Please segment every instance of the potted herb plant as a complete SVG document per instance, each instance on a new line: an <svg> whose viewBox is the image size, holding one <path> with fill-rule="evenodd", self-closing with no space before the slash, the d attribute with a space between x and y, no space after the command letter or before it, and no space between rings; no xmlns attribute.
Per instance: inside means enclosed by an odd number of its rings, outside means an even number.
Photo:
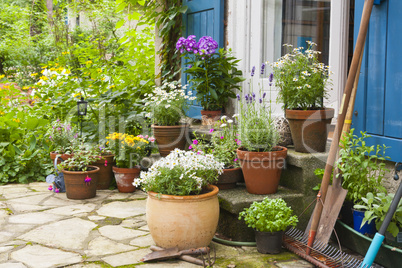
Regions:
<svg viewBox="0 0 402 268"><path fill-rule="evenodd" d="M115 176L116 182L119 192L128 193L134 192L136 189L134 185L132 184L135 178L139 176L141 170L140 166L140 162L147 154L147 150L149 141L143 138L136 136L130 135L123 133L115 133L107 135L106 139L108 140L107 144L112 151L114 152L116 165L112 167Z"/></svg>
<svg viewBox="0 0 402 268"><path fill-rule="evenodd" d="M57 155L60 155L61 159L65 160L71 157L71 155L73 152L72 148L76 143L78 137L78 133L76 127L71 125L72 124L64 123L59 119L55 120L49 127L46 133L46 137L48 138L50 145L51 150L50 155L51 160L55 159Z"/></svg>
<svg viewBox="0 0 402 268"><path fill-rule="evenodd" d="M92 198L96 196L96 192L98 180L99 167L89 165L102 157L99 154L96 149L91 146L87 145L80 145L74 152L72 156L59 164L57 169L63 172L67 198L72 199L87 199Z"/></svg>
<svg viewBox="0 0 402 268"><path fill-rule="evenodd" d="M230 98L236 98L235 89L240 90L239 83L245 80L241 77L242 71L237 69L238 60L231 55L231 50L227 51L222 48L218 50L218 44L211 36L202 36L197 43L196 36L191 35L186 38L181 37L176 44L176 48L187 61L186 63L189 67L184 71L189 77L188 81L196 92L197 101L200 103L203 109L201 113L204 125L210 123L214 118L219 119L223 108Z"/></svg>
<svg viewBox="0 0 402 268"><path fill-rule="evenodd" d="M160 87L156 88L153 93L146 94L145 105L144 109L148 112L146 116L152 119L153 124L152 127L158 148L161 156L167 156L174 148L184 149L186 144L186 140L188 129L188 124L183 124L180 122L189 106L188 105L188 100L195 100L195 97L191 97L191 91L188 96L185 93L185 86L182 88L178 82L168 82L170 83L165 83Z"/></svg>
<svg viewBox="0 0 402 268"><path fill-rule="evenodd" d="M296 152L301 152L305 153L312 152L324 152L326 148L327 134L327 127L331 122L334 115L334 109L324 107L324 101L327 97L326 85L330 74L329 67L319 62L318 57L320 52L315 50L316 44L307 40L308 45L306 51L301 48L295 48L291 45L286 45L289 52L271 65L274 71L275 85L279 88L278 97L278 101L282 102L285 112L285 116L289 123Z"/></svg>
<svg viewBox="0 0 402 268"><path fill-rule="evenodd" d="M234 123L234 120L229 118L226 116L222 116L220 120L217 122L216 127L209 130L211 137L208 143L204 141L204 139L196 137L193 142L189 147L189 149L195 152L199 152L211 154L220 162L224 163L223 173L219 176L216 184L219 188L221 190L231 189L236 187L236 183L244 180L242 171L238 160L236 151L241 143L237 131L237 127ZM234 118L238 116L234 114Z"/></svg>
<svg viewBox="0 0 402 268"><path fill-rule="evenodd" d="M218 187L210 184L216 182L218 175L222 173L223 163L218 162L212 155L206 154L198 154L194 152L175 149L166 158L162 158L153 164L153 166L146 172L142 172L139 178L134 180L134 185L138 187L140 185L148 194L146 210L146 214L148 226L153 239L157 246L165 248L177 247L182 250L183 249L196 248L206 246L210 243L214 235L218 224L219 216L219 203L217 195L219 191Z"/></svg>
<svg viewBox="0 0 402 268"><path fill-rule="evenodd" d="M339 158L337 162L337 166L340 172L337 176L342 176L342 187L348 191L346 198L346 200L352 202L353 205L357 205L362 203L365 196L370 193L375 195L378 193L385 193L386 189L382 185L382 181L385 175L388 170L385 166L384 162L388 157L385 156L386 147L380 145L374 146L368 146L366 143L366 139L371 137L362 131L360 136L354 135L354 129L351 129L349 133L344 135L344 136L341 140L341 149L339 153ZM366 232L365 229L360 228L360 223L364 216L364 211L354 210L353 215L354 221L358 220L355 225L357 231ZM370 231L375 232L375 229Z"/></svg>
<svg viewBox="0 0 402 268"><path fill-rule="evenodd" d="M244 95L244 104L238 94L238 99L240 102L239 127L239 135L241 142L241 147L237 149L237 154L243 173L246 185L247 191L253 194L271 194L276 192L278 188L281 173L287 154L287 150L285 147L277 146L279 135L275 127L271 114L270 108L266 106L265 97L265 93L260 97L254 93Z"/></svg>
<svg viewBox="0 0 402 268"><path fill-rule="evenodd" d="M282 198L272 199L266 197L260 202L253 202L250 207L239 213L239 220L243 218L247 225L255 230L255 235L258 252L265 254L275 254L280 253L281 249L283 233L289 226L296 226L298 220L297 216L293 215L293 211Z"/></svg>

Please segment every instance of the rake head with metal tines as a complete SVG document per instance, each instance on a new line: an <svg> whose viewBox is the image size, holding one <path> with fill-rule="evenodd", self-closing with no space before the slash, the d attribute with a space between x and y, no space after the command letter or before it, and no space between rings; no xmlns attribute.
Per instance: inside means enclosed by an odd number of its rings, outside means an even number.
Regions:
<svg viewBox="0 0 402 268"><path fill-rule="evenodd" d="M349 255L344 253L333 246L327 245L317 240L314 243L309 256L306 253L308 239L307 234L295 228L290 228L285 234L283 239L284 245L286 248L319 267L326 268L330 267L343 268L370 268L368 267L362 267L362 261L358 260L353 257Z"/></svg>

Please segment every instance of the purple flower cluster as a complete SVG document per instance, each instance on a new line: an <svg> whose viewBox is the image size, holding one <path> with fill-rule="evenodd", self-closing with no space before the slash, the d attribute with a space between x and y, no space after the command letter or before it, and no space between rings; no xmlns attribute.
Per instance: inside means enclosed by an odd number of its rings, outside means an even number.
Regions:
<svg viewBox="0 0 402 268"><path fill-rule="evenodd" d="M246 104L250 104L254 101L256 101L256 95L253 91L252 95L248 94L247 93L244 97L246 101ZM262 103L264 98L266 97L266 93L264 92L262 96L263 97L258 99L259 103ZM240 96L239 95L237 99L240 100Z"/></svg>
<svg viewBox="0 0 402 268"><path fill-rule="evenodd" d="M218 44L212 37L208 36L202 36L197 43L195 39L196 37L195 35L191 35L186 38L182 37L180 37L176 44L176 49L180 51L180 53L192 53L202 55L209 55L214 54L216 49L218 48Z"/></svg>

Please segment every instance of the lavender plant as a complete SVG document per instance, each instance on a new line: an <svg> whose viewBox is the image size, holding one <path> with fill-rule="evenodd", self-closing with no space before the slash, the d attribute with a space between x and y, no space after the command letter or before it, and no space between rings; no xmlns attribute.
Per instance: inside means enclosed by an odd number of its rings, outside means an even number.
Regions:
<svg viewBox="0 0 402 268"><path fill-rule="evenodd" d="M236 89L240 90L239 83L245 80L241 77L242 71L237 69L238 60L231 55L231 51L226 51L222 48L215 52L218 48L218 44L211 36L202 36L197 43L195 35L191 35L187 38L181 37L176 44L176 48L187 61L188 69L184 71L189 77L188 81L192 84L192 88L196 90L197 101L200 102L204 110L220 110L227 102L229 98L235 98L236 95L234 91Z"/></svg>
<svg viewBox="0 0 402 268"><path fill-rule="evenodd" d="M265 99L267 93L260 88L258 97L254 91L244 96L244 102L239 94L237 94L237 99L240 103L239 126L239 132L242 148L251 151L262 152L271 151L277 144L279 140L279 134L275 126L272 116L271 106L267 107L267 102ZM269 79L271 88L274 74L270 74ZM265 64L262 64L261 69L261 73L263 74L265 68ZM252 77L254 76L255 68L254 66L251 72ZM271 99L270 97L269 104Z"/></svg>

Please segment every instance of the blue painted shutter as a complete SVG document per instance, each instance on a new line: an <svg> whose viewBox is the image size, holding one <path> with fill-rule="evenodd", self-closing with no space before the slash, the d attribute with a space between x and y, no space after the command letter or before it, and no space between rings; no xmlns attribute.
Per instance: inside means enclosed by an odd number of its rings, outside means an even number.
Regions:
<svg viewBox="0 0 402 268"><path fill-rule="evenodd" d="M361 74L357 91L355 107L355 113L352 126L358 131L365 131L373 137L367 141L370 145L375 144L384 144L392 148L387 149L386 154L391 157L392 161L402 161L402 52L401 48L402 40L401 30L402 16L402 1L398 0L387 0L379 4L374 6L370 22L362 64ZM354 40L356 40L360 24L362 9L363 11L364 0L356 0L355 13L355 17Z"/></svg>
<svg viewBox="0 0 402 268"><path fill-rule="evenodd" d="M198 39L203 36L210 36L219 43L219 47L223 47L224 37L224 0L183 0L183 5L188 5L188 10L183 16L183 23L185 28L183 36L186 37L190 35L195 35ZM191 103L190 108L187 114L189 117L201 119L201 114L200 112L202 108L199 103L195 101ZM187 75L182 72L182 83L183 85L187 84ZM186 67L185 62L183 60L182 67L183 71ZM193 90L193 94L195 97L195 93ZM188 88L187 90L192 90Z"/></svg>

